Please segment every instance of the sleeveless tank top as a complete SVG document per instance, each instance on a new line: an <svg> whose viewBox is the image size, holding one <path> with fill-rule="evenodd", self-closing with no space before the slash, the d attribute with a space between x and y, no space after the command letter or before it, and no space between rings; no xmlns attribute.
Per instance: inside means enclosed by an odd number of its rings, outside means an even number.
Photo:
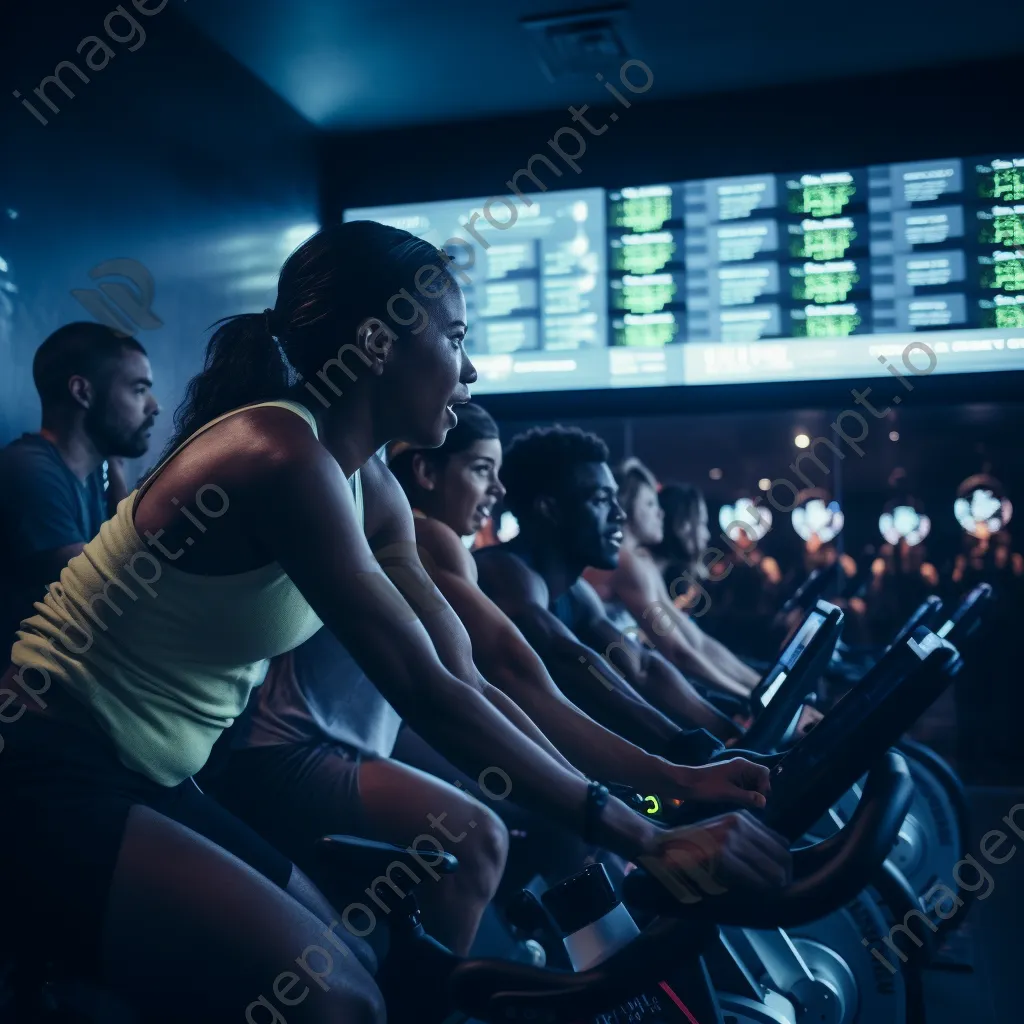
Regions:
<svg viewBox="0 0 1024 1024"><path fill-rule="evenodd" d="M632 614L622 601L615 597L602 601L608 619L620 632L625 633L638 629L638 624Z"/></svg>
<svg viewBox="0 0 1024 1024"><path fill-rule="evenodd" d="M289 666L287 658L273 664L264 683L254 695L250 708L229 739L233 750L333 741L367 756L386 758L392 754L402 722L401 718L330 630L324 628L295 650ZM383 448L377 455L383 459Z"/></svg>
<svg viewBox="0 0 1024 1024"><path fill-rule="evenodd" d="M137 489L120 502L115 515L68 565L35 608L37 614L23 622L11 655L23 678L34 671L39 677L27 685L60 685L86 705L113 743L123 764L162 785L175 786L203 767L216 740L242 712L254 687L263 682L269 659L301 644L320 629L321 621L277 562L242 573L216 577L187 573L152 555L133 525L134 508L141 491ZM200 488L193 500L197 542L201 542L202 517L216 518L225 512L231 497L211 484ZM316 435L314 416L299 403L275 400L248 407L279 406L303 417ZM157 472L200 433L240 410L235 410L206 424L159 465ZM362 519L362 484L356 473L350 483Z"/></svg>

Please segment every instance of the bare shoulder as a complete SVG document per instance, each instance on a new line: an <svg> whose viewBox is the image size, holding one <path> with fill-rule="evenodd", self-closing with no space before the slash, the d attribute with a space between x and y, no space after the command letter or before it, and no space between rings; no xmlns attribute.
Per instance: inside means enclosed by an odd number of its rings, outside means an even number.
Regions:
<svg viewBox="0 0 1024 1024"><path fill-rule="evenodd" d="M614 594L617 570L609 570L586 567L583 573L583 578L593 587L603 600L609 600Z"/></svg>
<svg viewBox="0 0 1024 1024"><path fill-rule="evenodd" d="M427 517L423 518L417 517L415 521L416 538L418 547L429 555L438 569L475 582L477 578L477 570L475 561L456 532L439 520Z"/></svg>
<svg viewBox="0 0 1024 1024"><path fill-rule="evenodd" d="M337 465L319 442L308 422L294 412L280 407L265 406L240 410L211 426L170 459L155 476L138 506L136 521L140 528L148 528L153 504L162 506L183 488L214 484L227 490L243 509L250 500L259 508L272 493L279 503L283 495L297 495L300 488L337 470Z"/></svg>
<svg viewBox="0 0 1024 1024"><path fill-rule="evenodd" d="M399 509L411 516L411 511L408 500L398 481L383 460L374 455L359 470L368 518L372 512L393 512Z"/></svg>
<svg viewBox="0 0 1024 1024"><path fill-rule="evenodd" d="M480 587L493 599L500 601L501 596L514 597L547 606L548 592L543 578L520 558L505 543L480 549L473 553L477 569Z"/></svg>
<svg viewBox="0 0 1024 1024"><path fill-rule="evenodd" d="M318 451L326 452L307 420L292 410L279 406L260 406L240 411L210 429L211 437L216 431L233 432L247 439L245 447L269 457L289 458Z"/></svg>
<svg viewBox="0 0 1024 1024"><path fill-rule="evenodd" d="M620 551L619 562L614 574L615 584L619 587L628 587L632 589L640 589L646 592L660 589L663 585L661 574L653 557L645 547L624 548Z"/></svg>
<svg viewBox="0 0 1024 1024"><path fill-rule="evenodd" d="M364 505L364 531L372 549L379 554L384 547L413 545L415 538L414 521L409 501L397 479L380 458L373 456L359 469Z"/></svg>
<svg viewBox="0 0 1024 1024"><path fill-rule="evenodd" d="M606 617L605 607L600 596L593 586L585 579L580 577L567 592L574 607L586 615L587 619L591 620L598 617Z"/></svg>

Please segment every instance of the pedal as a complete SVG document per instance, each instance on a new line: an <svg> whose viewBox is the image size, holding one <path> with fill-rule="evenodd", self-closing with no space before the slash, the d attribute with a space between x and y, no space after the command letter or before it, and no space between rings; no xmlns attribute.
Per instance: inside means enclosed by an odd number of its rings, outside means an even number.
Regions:
<svg viewBox="0 0 1024 1024"><path fill-rule="evenodd" d="M522 954L522 959L518 956L514 957L517 961L539 968L545 967L547 963L547 954L545 948L536 939L527 939L521 942Z"/></svg>
<svg viewBox="0 0 1024 1024"><path fill-rule="evenodd" d="M514 895L504 907L504 916L515 942L515 948L511 956L513 960L539 967L551 966L562 970L570 966L559 933L550 916L538 897L548 886L538 875L529 885Z"/></svg>
<svg viewBox="0 0 1024 1024"><path fill-rule="evenodd" d="M510 899L505 908L505 916L517 935L522 934L531 937L538 932L552 931L552 923L546 910L536 895L529 889L523 889Z"/></svg>

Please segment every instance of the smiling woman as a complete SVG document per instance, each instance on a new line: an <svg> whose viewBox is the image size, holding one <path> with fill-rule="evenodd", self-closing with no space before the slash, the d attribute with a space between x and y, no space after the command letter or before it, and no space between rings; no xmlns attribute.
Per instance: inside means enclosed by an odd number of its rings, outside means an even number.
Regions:
<svg viewBox="0 0 1024 1024"><path fill-rule="evenodd" d="M481 528L505 492L498 478L501 466L502 453L497 424L483 408L472 402L458 408L457 425L450 430L443 445L435 449L418 449L405 444L395 445L390 452L389 465L415 509L449 524L462 536L474 534Z"/></svg>
<svg viewBox="0 0 1024 1024"><path fill-rule="evenodd" d="M127 45L129 51L134 52L143 45L147 37L142 25L122 4L107 14L103 22L103 28L111 41ZM76 95L60 77L63 72L71 72L86 85L91 80L73 61L65 60L57 63L53 74L43 78L33 92L55 115L61 110L46 93L47 87L56 86L71 100ZM84 56L86 67L93 72L104 70L117 53L99 35L88 35L81 40L75 50L81 55L88 48ZM134 9L146 17L151 17L159 13L166 7L168 0L131 0ZM13 90L13 95L44 126L50 122L17 90Z"/></svg>

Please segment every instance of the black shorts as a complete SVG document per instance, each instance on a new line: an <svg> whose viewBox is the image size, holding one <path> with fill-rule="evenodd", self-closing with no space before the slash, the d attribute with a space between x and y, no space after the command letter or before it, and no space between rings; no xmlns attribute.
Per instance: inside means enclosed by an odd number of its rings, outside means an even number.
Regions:
<svg viewBox="0 0 1024 1024"><path fill-rule="evenodd" d="M316 841L327 834L344 834L367 837L372 833L358 788L360 762L373 758L341 743L329 740L312 741L232 751L215 771L199 773L200 785L240 819L246 823L316 880L318 874L314 851Z"/></svg>
<svg viewBox="0 0 1024 1024"><path fill-rule="evenodd" d="M96 969L108 895L131 807L140 803L195 831L232 854L284 890L292 874L292 862L199 789L191 779L175 787L163 787L121 764L111 741L96 727L71 724L28 712L4 728L4 746L0 754L0 867L5 899L0 907L0 930L10 953L32 949L59 963L66 955L72 964Z"/></svg>

